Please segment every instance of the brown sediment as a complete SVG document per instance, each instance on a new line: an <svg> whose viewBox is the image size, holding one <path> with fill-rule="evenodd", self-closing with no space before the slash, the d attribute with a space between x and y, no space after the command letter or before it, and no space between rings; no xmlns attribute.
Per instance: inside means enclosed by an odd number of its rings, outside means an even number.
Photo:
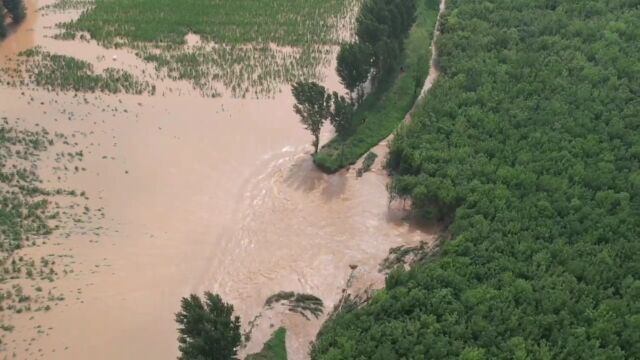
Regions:
<svg viewBox="0 0 640 360"><path fill-rule="evenodd" d="M36 258L49 254L65 256L73 272L46 286L65 296L49 312L4 314L2 320L16 326L3 340L5 354L15 353L18 358L75 359L171 359L177 356L176 327L173 318L182 296L211 290L233 303L245 326L260 313L243 354L257 352L277 326L287 326L287 342L290 359L303 359L324 318L341 297L352 272L350 265L357 265L358 287L375 288L384 285L384 275L377 268L391 247L435 240L435 231L426 232L404 221L405 210L394 205L390 207L386 190L387 174L377 170L357 179L353 170L326 176L313 167L310 156L310 138L291 109L294 102L287 90L272 99L203 98L190 92L181 83L169 82L154 96L55 93L0 87L0 116L17 119L27 128L40 124L50 130L76 135L73 139L84 152L83 171L62 176L52 170L56 165L54 155L45 160L42 175L48 188L62 187L87 192L89 208L103 209L106 217L89 225L102 231L71 231L68 237L56 232L45 245L21 250L21 254ZM19 31L30 29L27 20L13 37L16 46L0 45L0 59L34 45L92 62L141 71L150 67L128 50L103 49L93 42L61 41L46 37L47 29L67 15L55 14L33 16L30 34L22 38ZM325 316L308 319L279 307L263 311L264 299L282 290L313 294L324 300ZM326 70L325 84L332 89L341 89L331 64ZM28 5L47 5L31 0Z"/></svg>

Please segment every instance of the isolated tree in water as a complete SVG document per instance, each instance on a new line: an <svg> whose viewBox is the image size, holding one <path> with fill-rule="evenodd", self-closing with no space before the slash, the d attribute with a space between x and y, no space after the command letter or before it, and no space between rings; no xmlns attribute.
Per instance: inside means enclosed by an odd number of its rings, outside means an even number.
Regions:
<svg viewBox="0 0 640 360"><path fill-rule="evenodd" d="M205 292L203 299L194 294L181 300L181 311L176 314L176 321L179 325L178 332L179 349L181 353L180 360L227 360L234 359L241 341L240 326L240 318L233 315L233 305L224 303L219 295Z"/></svg>
<svg viewBox="0 0 640 360"><path fill-rule="evenodd" d="M319 145L319 136L323 124L329 117L331 110L331 95L327 93L326 88L315 82L298 81L292 86L292 92L296 102L294 106L294 110L300 117L301 121L314 137L313 145L315 154L317 153Z"/></svg>
<svg viewBox="0 0 640 360"><path fill-rule="evenodd" d="M4 6L10 15L14 23L19 23L23 21L26 16L26 12L23 0L2 0Z"/></svg>
<svg viewBox="0 0 640 360"><path fill-rule="evenodd" d="M336 71L342 83L348 91L352 94L357 90L356 102L360 100L362 96L362 86L367 80L371 71L372 67L373 52L370 46L360 43L348 43L342 45L337 56L337 64Z"/></svg>

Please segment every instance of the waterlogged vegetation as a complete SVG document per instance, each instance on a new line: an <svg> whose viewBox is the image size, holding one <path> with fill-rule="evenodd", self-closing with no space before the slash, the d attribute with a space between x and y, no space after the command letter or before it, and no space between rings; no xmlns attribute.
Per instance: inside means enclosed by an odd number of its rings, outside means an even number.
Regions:
<svg viewBox="0 0 640 360"><path fill-rule="evenodd" d="M51 255L36 260L12 254L0 257L0 299L0 313L13 313L18 314L32 312L49 311L53 306L65 300L65 296L56 291L54 287L45 285L53 282L61 276L74 272L69 265L62 262L58 263L55 256ZM3 323L1 326L14 328L11 324ZM25 279L30 282L19 281ZM43 287L48 287L47 291Z"/></svg>
<svg viewBox="0 0 640 360"><path fill-rule="evenodd" d="M114 44L120 39L125 39L131 42L164 42L183 44L188 33L194 33L209 41L228 44L273 43L282 46L303 46L309 44L333 43L338 35L337 25L345 11L345 0L329 0L320 2L313 0L299 0L293 3L287 0L234 1L220 0L184 0L179 7L172 0L96 0L93 8L83 13L78 20L66 26L72 30L88 32L93 39L105 44Z"/></svg>
<svg viewBox="0 0 640 360"><path fill-rule="evenodd" d="M306 294L282 291L268 297L265 302L265 308L271 308L276 304L280 304L286 306L290 312L296 313L304 317L305 319L310 320L308 313L315 317L317 319L324 311L324 305L321 299L311 294Z"/></svg>
<svg viewBox="0 0 640 360"><path fill-rule="evenodd" d="M500 0L489 2L449 0L438 45L441 76L409 125L395 137L390 153L390 169L395 175L391 194L411 198L417 212L426 218L449 220L452 239L443 243L440 255L424 260L408 271L394 270L387 279L386 288L376 294L367 306L342 312L323 327L312 351L312 359L406 359L413 358L508 359L521 358L554 359L640 359L640 165L638 161L640 104L639 70L640 9L634 1L556 0Z"/></svg>
<svg viewBox="0 0 640 360"><path fill-rule="evenodd" d="M284 327L280 327L273 333L271 337L264 345L262 349L259 353L252 354L247 356L245 360L287 360L286 341L286 330Z"/></svg>
<svg viewBox="0 0 640 360"><path fill-rule="evenodd" d="M43 186L39 173L39 165L43 154L49 151L51 147L58 146L64 150L55 154L55 161L60 165L55 171L84 171L79 165L84 155L82 150L76 150L66 135L59 133L52 134L42 127L31 130L19 128L4 117L0 125L0 254L9 254L25 246L36 245L38 240L44 239L63 224L84 222L84 218L93 217L87 207L80 208L80 203L62 204L56 200L66 199L87 198L85 193L60 188L56 189L48 189Z"/></svg>
<svg viewBox="0 0 640 360"><path fill-rule="evenodd" d="M61 139L63 135L52 136L47 130L42 128L34 131L21 129L10 126L8 119L3 119L0 125L0 190L0 235L0 252L10 252L21 247L32 238L50 234L54 228L50 225L50 221L58 217L58 212L53 210L48 196L71 194L62 190L51 191L40 187L41 180L34 169L42 153L55 143L56 138Z"/></svg>
<svg viewBox="0 0 640 360"><path fill-rule="evenodd" d="M125 93L132 94L155 93L155 86L146 81L140 80L130 73L121 69L107 68L101 73L96 73L92 64L66 55L53 54L37 47L20 52L17 62L17 66L7 66L0 74L0 79L7 85L15 87L26 87L32 84L50 91L99 92L112 93L110 94Z"/></svg>
<svg viewBox="0 0 640 360"><path fill-rule="evenodd" d="M428 73L431 55L430 45L439 9L439 2L435 0L417 1L417 9L416 22L408 33L408 38L402 31L394 32L394 24L385 15L385 9L394 2L385 0L370 0L371 15L359 15L357 34L361 42L379 51L374 53L374 90L358 104L352 118L351 130L335 137L323 147L314 158L315 164L325 172L332 173L355 162L377 144L395 130L412 107L420 92ZM357 92L358 84L351 85ZM344 83L350 82L342 76Z"/></svg>
<svg viewBox="0 0 640 360"><path fill-rule="evenodd" d="M356 177L360 177L365 173L371 170L372 167L375 161L378 156L376 153L370 151L366 154L364 158L361 166L356 172Z"/></svg>
<svg viewBox="0 0 640 360"><path fill-rule="evenodd" d="M87 33L104 46L133 48L141 58L154 63L159 72L174 80L186 79L205 96L216 96L222 91L221 86L235 96L268 96L280 90L280 85L304 78L320 78L319 68L330 60L331 46L338 44L349 31L353 17L349 15L361 0L297 1L293 3L287 0L263 1L189 0L177 6L173 0L118 0L112 1L96 0L93 6L85 9L77 20L63 25L64 33L69 39L79 32ZM59 7L85 6L85 1L64 0ZM189 45L185 39L189 36L197 40Z"/></svg>
<svg viewBox="0 0 640 360"><path fill-rule="evenodd" d="M250 97L258 98L272 95L279 92L283 83L290 83L303 78L317 79L321 77L320 69L330 60L331 51L329 47L321 46L313 47L309 46L299 47L279 48L269 44L235 45L203 43L188 47L172 44L155 44L153 50L146 48L138 53L147 61L154 63L157 71L173 80L189 80L196 89L204 96L216 97L225 89L232 96L241 98Z"/></svg>
<svg viewBox="0 0 640 360"><path fill-rule="evenodd" d="M54 306L65 300L65 296L51 283L62 277L74 272L71 261L64 255L50 254L36 258L23 254L22 248L40 246L50 240L50 235L70 223L81 223L91 218L90 209L75 200L87 195L73 190L45 188L39 174L40 165L46 153L54 156L59 168L55 171L81 171L79 165L84 156L82 150L77 150L66 135L59 133L53 134L39 126L32 130L20 128L20 121L11 122L5 117L0 124L0 328L5 329L14 329L13 325L8 322L14 314L48 311ZM0 350L3 349L5 334L0 334ZM58 152L52 155L54 146Z"/></svg>

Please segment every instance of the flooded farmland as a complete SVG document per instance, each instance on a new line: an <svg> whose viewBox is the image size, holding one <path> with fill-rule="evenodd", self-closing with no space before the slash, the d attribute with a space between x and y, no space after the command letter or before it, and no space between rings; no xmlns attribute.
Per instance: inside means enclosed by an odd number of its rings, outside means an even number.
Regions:
<svg viewBox="0 0 640 360"><path fill-rule="evenodd" d="M311 139L292 110L293 100L287 88L270 98L204 97L183 81L154 77L154 68L127 49L106 49L91 41L54 40L55 23L75 18L77 11L55 12L35 11L51 1L29 0L27 19L0 46L0 66L13 67L19 52L37 46L53 53L74 57L92 64L97 73L111 66L153 81L157 88L155 95L59 92L19 86L0 85L0 116L25 129L41 127L70 136L75 147L83 152L82 171L59 172L54 150L44 155L38 170L47 188L64 188L86 193L81 205L101 214L83 222L68 222L41 244L18 251L21 256L37 258L54 253L70 271L43 286L61 295L48 311L13 313L6 311L0 315L2 322L14 326L13 331L3 333L3 357L23 359L174 359L178 355L174 317L181 297L210 290L233 304L251 338L240 354L256 353L277 327L286 326L289 358L302 360L328 312L338 303L348 283L363 289L382 286L384 278L378 267L392 247L431 243L436 235L407 223L401 204L390 204L385 186L388 180L379 159L373 170L358 179L353 169L325 176L311 162ZM309 319L281 308L264 309L265 299L281 290L312 294L324 302L324 316ZM343 92L331 64L322 69L325 87ZM25 287L41 286L21 280ZM328 129L322 137L325 142L331 135Z"/></svg>

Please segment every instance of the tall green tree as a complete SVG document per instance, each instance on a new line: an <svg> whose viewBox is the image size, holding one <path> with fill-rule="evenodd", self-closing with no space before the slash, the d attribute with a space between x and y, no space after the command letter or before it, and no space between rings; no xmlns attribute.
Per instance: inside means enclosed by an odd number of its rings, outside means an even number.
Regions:
<svg viewBox="0 0 640 360"><path fill-rule="evenodd" d="M373 51L369 45L361 43L347 43L341 45L337 58L337 65L336 70L341 82L351 95L357 90L360 90L362 86L367 80L371 71L372 67ZM358 102L361 97L361 91L358 91L356 98Z"/></svg>
<svg viewBox="0 0 640 360"><path fill-rule="evenodd" d="M205 292L203 299L194 294L181 300L181 311L177 313L175 319L179 326L178 330L179 334L178 341L181 354L179 360L225 360L234 359L241 341L240 326L240 317L233 316L234 306L224 302L219 295Z"/></svg>
<svg viewBox="0 0 640 360"><path fill-rule="evenodd" d="M329 121L334 128L338 136L346 136L352 128L353 124L354 107L353 103L343 96L334 91L332 94L332 108L329 117Z"/></svg>
<svg viewBox="0 0 640 360"><path fill-rule="evenodd" d="M300 117L301 121L310 132L314 138L313 143L315 155L317 153L319 145L319 137L322 126L329 117L331 112L331 95L327 91L325 87L315 82L299 81L292 86L292 93L296 101L294 106L294 110Z"/></svg>
<svg viewBox="0 0 640 360"><path fill-rule="evenodd" d="M2 0L4 6L12 18L14 23L20 23L25 19L26 15L26 9L23 0Z"/></svg>

